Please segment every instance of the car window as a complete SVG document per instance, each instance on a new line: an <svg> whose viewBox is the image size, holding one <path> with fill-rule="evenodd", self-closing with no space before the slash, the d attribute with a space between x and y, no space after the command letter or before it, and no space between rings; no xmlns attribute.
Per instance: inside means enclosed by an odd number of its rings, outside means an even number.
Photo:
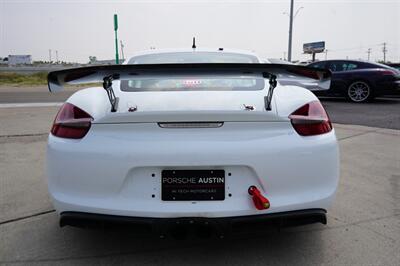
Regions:
<svg viewBox="0 0 400 266"><path fill-rule="evenodd" d="M343 71L346 71L356 69L360 67L356 64L351 62L345 62L347 63L343 63L342 68L343 66Z"/></svg>
<svg viewBox="0 0 400 266"><path fill-rule="evenodd" d="M325 62L319 62L311 64L308 66L315 68L319 68L324 69L326 64Z"/></svg>
<svg viewBox="0 0 400 266"><path fill-rule="evenodd" d="M328 68L333 72L343 71L343 62L339 61L334 61L330 62L330 63Z"/></svg>
<svg viewBox="0 0 400 266"><path fill-rule="evenodd" d="M338 61L332 61L329 65L329 69L333 72L343 71L347 71L360 68L359 64L355 63L357 62Z"/></svg>

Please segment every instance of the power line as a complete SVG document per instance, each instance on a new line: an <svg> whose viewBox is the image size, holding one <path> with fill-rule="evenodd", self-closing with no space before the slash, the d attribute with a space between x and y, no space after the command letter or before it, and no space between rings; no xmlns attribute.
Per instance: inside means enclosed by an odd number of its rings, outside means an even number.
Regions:
<svg viewBox="0 0 400 266"><path fill-rule="evenodd" d="M121 51L122 59L123 60L125 60L124 55L124 46L122 40L120 40Z"/></svg>
<svg viewBox="0 0 400 266"><path fill-rule="evenodd" d="M383 45L382 52L383 50L383 54L384 58L383 56L383 62L386 62L386 58L387 48L386 49L387 43L385 42L381 45Z"/></svg>
<svg viewBox="0 0 400 266"><path fill-rule="evenodd" d="M289 31L288 51L288 61L291 62L292 58L292 39L293 21L293 16L294 0L291 0L290 11Z"/></svg>

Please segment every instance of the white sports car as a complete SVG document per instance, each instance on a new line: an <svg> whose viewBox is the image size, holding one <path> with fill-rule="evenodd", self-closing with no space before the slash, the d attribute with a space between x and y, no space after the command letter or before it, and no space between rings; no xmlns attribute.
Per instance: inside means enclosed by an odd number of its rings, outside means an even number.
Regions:
<svg viewBox="0 0 400 266"><path fill-rule="evenodd" d="M60 225L87 226L114 224L154 230L186 223L193 227L206 225L218 228L220 234L230 231L255 228L257 224L265 229L272 225L287 226L319 222L326 224L326 210L332 202L338 185L339 169L338 146L334 131L328 116L318 99L310 91L300 86L330 87L330 71L293 65L264 63L254 54L240 51L191 49L187 50L159 51L154 50L133 56L126 65L95 66L57 71L48 74L49 91L58 91L66 84L102 82L104 86L84 89L73 94L61 108L56 117L48 139L47 170L49 191L55 208L60 216Z"/></svg>

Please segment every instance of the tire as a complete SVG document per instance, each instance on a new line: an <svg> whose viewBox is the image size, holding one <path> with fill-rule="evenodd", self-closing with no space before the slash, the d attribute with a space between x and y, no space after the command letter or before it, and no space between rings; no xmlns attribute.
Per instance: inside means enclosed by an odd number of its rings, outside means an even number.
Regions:
<svg viewBox="0 0 400 266"><path fill-rule="evenodd" d="M373 99L374 97L373 92L371 87L367 82L360 80L351 83L347 88L347 95L346 95L349 100L356 103L362 103L367 102Z"/></svg>

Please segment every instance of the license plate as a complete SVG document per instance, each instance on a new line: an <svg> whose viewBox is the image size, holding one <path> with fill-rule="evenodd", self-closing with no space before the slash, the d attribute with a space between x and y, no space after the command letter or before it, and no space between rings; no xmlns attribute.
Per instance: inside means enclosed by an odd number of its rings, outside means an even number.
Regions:
<svg viewBox="0 0 400 266"><path fill-rule="evenodd" d="M161 174L162 200L167 201L189 201L193 200L197 201L206 200L225 200L225 170L163 170Z"/></svg>

